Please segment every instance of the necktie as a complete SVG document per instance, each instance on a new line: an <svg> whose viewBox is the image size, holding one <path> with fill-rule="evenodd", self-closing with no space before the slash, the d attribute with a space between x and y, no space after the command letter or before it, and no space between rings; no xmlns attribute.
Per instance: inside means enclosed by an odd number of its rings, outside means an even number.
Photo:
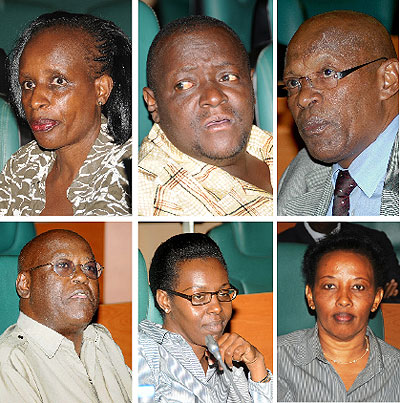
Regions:
<svg viewBox="0 0 400 403"><path fill-rule="evenodd" d="M353 178L350 175L348 170L340 170L337 178L334 192L334 196L332 214L334 216L348 216L349 214L350 202L349 198L350 194L357 185Z"/></svg>

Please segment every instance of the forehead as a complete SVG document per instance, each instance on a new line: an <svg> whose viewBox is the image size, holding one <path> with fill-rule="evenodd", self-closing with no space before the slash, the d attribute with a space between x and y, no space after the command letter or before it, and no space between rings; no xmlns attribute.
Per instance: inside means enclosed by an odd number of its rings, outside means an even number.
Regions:
<svg viewBox="0 0 400 403"><path fill-rule="evenodd" d="M38 264L49 263L54 259L64 257L74 260L85 259L93 257L93 254L89 245L85 240L71 234L58 234L46 237L33 244L27 254L26 259L28 261L33 265Z"/></svg>
<svg viewBox="0 0 400 403"><path fill-rule="evenodd" d="M177 32L164 39L159 45L158 60L164 73L167 74L186 67L190 67L205 68L213 64L219 64L223 63L236 65L246 69L246 62L241 53L238 42L224 29L219 27L213 27L211 28L202 28L198 30L189 32Z"/></svg>
<svg viewBox="0 0 400 403"><path fill-rule="evenodd" d="M364 62L364 58L368 57L368 53L364 46L365 42L360 34L350 31L348 27L336 26L328 26L322 23L317 23L310 26L306 26L298 31L288 45L285 62L285 74L289 73L296 69L301 70L306 70L309 68L323 67L333 63L330 67L345 68L351 67L360 62Z"/></svg>
<svg viewBox="0 0 400 403"><path fill-rule="evenodd" d="M316 277L326 276L330 275L335 276L345 276L350 275L356 277L373 278L374 273L372 265L368 258L364 254L349 250L339 250L337 251L329 252L322 256L318 263Z"/></svg>
<svg viewBox="0 0 400 403"><path fill-rule="evenodd" d="M21 56L20 65L20 69L29 68L33 65L41 64L45 64L61 66L74 66L75 70L78 66L88 69L88 56L95 48L95 43L93 38L87 33L79 28L59 27L51 27L36 34L32 37L25 47Z"/></svg>
<svg viewBox="0 0 400 403"><path fill-rule="evenodd" d="M177 286L181 289L186 289L194 287L203 288L210 290L212 288L217 288L223 284L228 283L228 275L223 265L215 258L202 258L200 259L193 259L182 262L179 265L179 274L177 280Z"/></svg>

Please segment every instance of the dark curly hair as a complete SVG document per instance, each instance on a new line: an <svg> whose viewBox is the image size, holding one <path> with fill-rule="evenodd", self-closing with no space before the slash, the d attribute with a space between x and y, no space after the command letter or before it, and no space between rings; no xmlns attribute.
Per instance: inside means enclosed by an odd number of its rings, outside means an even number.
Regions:
<svg viewBox="0 0 400 403"><path fill-rule="evenodd" d="M44 30L55 27L65 27L73 29L79 29L87 33L93 38L97 51L92 53L93 59L88 62L95 79L104 74L110 75L113 81L113 88L106 104L102 106L102 113L108 118L108 130L116 144L123 144L132 136L131 96L132 92L131 84L132 64L131 57L132 53L130 39L112 22L89 15L83 14L75 14L59 11L51 13L43 14L32 21L19 37L14 48L8 57L8 70L11 101L18 115L25 120L25 114L21 100L21 87L19 83L19 65L21 56L28 42L36 35Z"/></svg>
<svg viewBox="0 0 400 403"><path fill-rule="evenodd" d="M157 82L156 73L160 66L158 59L158 57L162 42L171 36L176 33L188 33L206 28L222 28L230 35L237 44L244 62L248 69L249 77L251 72L250 61L245 47L238 36L235 31L222 21L208 16L198 15L191 16L180 18L169 23L160 30L155 37L150 47L147 58L147 64L146 68L147 82L150 89L157 95Z"/></svg>
<svg viewBox="0 0 400 403"><path fill-rule="evenodd" d="M379 244L366 235L360 234L355 235L344 231L336 234L330 235L315 244L312 245L307 249L303 259L302 270L305 284L310 286L311 290L314 287L316 274L319 263L322 257L330 252L339 251L346 251L356 253L365 256L371 264L374 274L374 283L375 289L384 288L387 276L387 269L386 258L383 250Z"/></svg>
<svg viewBox="0 0 400 403"><path fill-rule="evenodd" d="M221 251L218 246L211 238L204 234L200 233L187 233L174 236L169 239L160 245L157 249L152 260L149 271L149 280L150 286L154 299L156 307L164 318L165 313L159 306L156 299L156 293L158 289L165 290L175 288L180 272L180 264L188 260L197 259L214 258L218 260L227 272L227 266Z"/></svg>

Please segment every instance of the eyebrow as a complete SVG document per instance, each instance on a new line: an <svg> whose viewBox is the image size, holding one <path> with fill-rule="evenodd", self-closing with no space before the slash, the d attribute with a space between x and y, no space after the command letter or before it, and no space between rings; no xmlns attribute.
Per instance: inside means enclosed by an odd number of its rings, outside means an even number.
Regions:
<svg viewBox="0 0 400 403"><path fill-rule="evenodd" d="M324 64L326 63L332 65L332 67L338 63L339 61L336 59L331 55L321 55L312 60L314 64ZM291 70L286 73L284 71L283 77L299 77L304 75L298 74L297 74L292 70ZM308 74L311 74L319 70L324 67L320 67L320 68Z"/></svg>
<svg viewBox="0 0 400 403"><path fill-rule="evenodd" d="M192 286L187 288L182 291L183 292L193 289L195 289L194 293L195 292L206 292L208 291L202 291L200 290L204 288L205 290L208 288L205 286ZM229 282L223 284L217 289L220 290L231 286ZM197 288L197 291L196 290Z"/></svg>
<svg viewBox="0 0 400 403"><path fill-rule="evenodd" d="M323 278L330 279L337 279L337 277L333 276L326 275L326 276L319 277L321 278L319 279L325 279ZM359 280L370 281L366 278L362 277L357 277L351 280L353 280L354 281Z"/></svg>

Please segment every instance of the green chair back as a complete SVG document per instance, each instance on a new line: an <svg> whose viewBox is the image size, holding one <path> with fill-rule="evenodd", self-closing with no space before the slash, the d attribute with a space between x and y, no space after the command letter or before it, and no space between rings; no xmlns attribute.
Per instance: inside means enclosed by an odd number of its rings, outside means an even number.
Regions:
<svg viewBox="0 0 400 403"><path fill-rule="evenodd" d="M396 5L398 5L398 0L382 0L378 1L370 0L369 1L363 0L336 0L333 2L329 0L301 0L305 13L307 19L315 15L334 10L350 10L357 11L371 15L381 22L389 32L391 32L395 16L398 19L398 13L395 13L396 9Z"/></svg>
<svg viewBox="0 0 400 403"><path fill-rule="evenodd" d="M387 236L392 244L398 260L400 261L400 222L357 222L356 224L362 225L373 229L385 232Z"/></svg>
<svg viewBox="0 0 400 403"><path fill-rule="evenodd" d="M41 4L46 5L55 9L56 10L61 10L73 13L88 13L88 10L92 10L103 5L111 2L113 0L84 0L86 1L78 0L67 0L69 1L61 0L34 0ZM28 0L24 0L24 2L32 2ZM9 1L15 1L11 0Z"/></svg>
<svg viewBox="0 0 400 403"><path fill-rule="evenodd" d="M239 289L240 293L250 294L251 293L272 292L273 288L273 263L272 223L260 222L236 222L232 223L225 223L210 230L208 234L219 246L226 261L228 267L229 277L232 284Z"/></svg>
<svg viewBox="0 0 400 403"><path fill-rule="evenodd" d="M19 131L16 118L13 111L11 107L4 99L0 98L0 171L4 166L13 153L17 151L20 145Z"/></svg>
<svg viewBox="0 0 400 403"><path fill-rule="evenodd" d="M146 265L145 261L142 254L140 250L138 250L138 320L139 322L146 319L148 310L149 298L149 292L150 290L148 284L148 277Z"/></svg>
<svg viewBox="0 0 400 403"><path fill-rule="evenodd" d="M145 261L142 254L140 250L138 250L138 319L139 323L142 320L147 319L155 323L163 324L162 318L159 312L156 308L154 302L153 296L150 287L148 283L148 274Z"/></svg>
<svg viewBox="0 0 400 403"><path fill-rule="evenodd" d="M304 11L300 0L279 0L277 6L277 37L279 44L287 45L298 28L303 22L305 20Z"/></svg>
<svg viewBox="0 0 400 403"><path fill-rule="evenodd" d="M315 323L315 317L309 313L305 297L305 287L301 272L301 268L303 257L308 245L302 244L278 242L277 286L277 332L278 336L302 329L314 327ZM374 318L369 320L369 325L376 335L382 339L384 338L384 329L383 316L380 308Z"/></svg>
<svg viewBox="0 0 400 403"><path fill-rule="evenodd" d="M32 2L13 0L15 1L10 1L0 2L0 48L3 48L8 54L12 49L15 42L19 35L29 22L44 13L55 11L57 8L50 5L45 5L39 2Z"/></svg>
<svg viewBox="0 0 400 403"><path fill-rule="evenodd" d="M0 222L1 243L0 244L0 255L14 255L18 256L21 250L25 244L35 237L36 233L34 225L32 222Z"/></svg>
<svg viewBox="0 0 400 403"><path fill-rule="evenodd" d="M264 48L260 53L257 60L256 69L256 108L257 124L263 129L272 132L273 128L273 47L272 44Z"/></svg>
<svg viewBox="0 0 400 403"><path fill-rule="evenodd" d="M122 29L127 36L132 39L132 4L131 0L114 0L103 4L93 6L93 7L88 9L87 13L113 22Z"/></svg>
<svg viewBox="0 0 400 403"><path fill-rule="evenodd" d="M233 29L239 36L245 46L247 51L250 52L251 48L252 23L253 21L254 8L257 0L203 0L202 5L204 14L218 19L223 21Z"/></svg>
<svg viewBox="0 0 400 403"><path fill-rule="evenodd" d="M163 26L172 21L179 18L194 14L194 0L158 0L157 5L159 12L160 23L162 27Z"/></svg>
<svg viewBox="0 0 400 403"><path fill-rule="evenodd" d="M15 283L17 275L17 270L18 256L0 256L0 334L2 334L8 327L16 322L19 314L19 298L16 291Z"/></svg>
<svg viewBox="0 0 400 403"><path fill-rule="evenodd" d="M139 52L138 61L139 65L138 68L139 72L138 89L138 102L139 108L138 112L139 122L139 136L138 134L139 145L149 132L152 126L152 121L146 106L142 93L143 87L147 86L146 73L146 67L147 55L151 44L159 29L157 18L154 12L151 8L141 1L139 1L139 8L138 12L139 18Z"/></svg>

